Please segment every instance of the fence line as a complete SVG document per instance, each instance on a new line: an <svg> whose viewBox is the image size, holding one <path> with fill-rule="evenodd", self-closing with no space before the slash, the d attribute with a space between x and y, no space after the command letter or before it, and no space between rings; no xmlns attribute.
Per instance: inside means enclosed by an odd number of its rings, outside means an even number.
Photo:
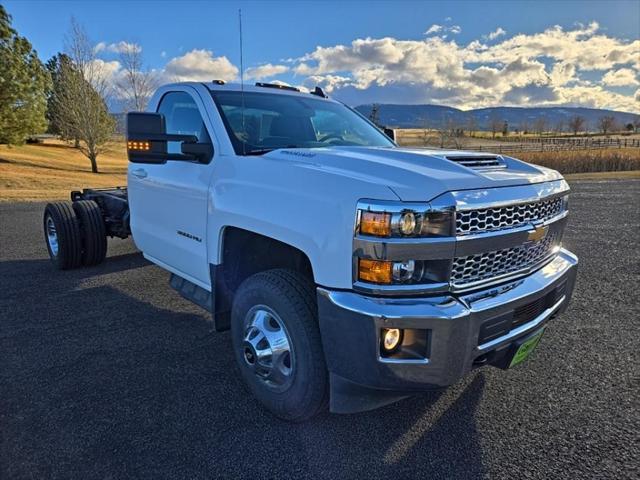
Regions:
<svg viewBox="0 0 640 480"><path fill-rule="evenodd" d="M640 139L569 139L554 138L550 139L533 139L518 143L514 142L497 143L490 145L483 145L463 144L456 148L467 150L490 152L494 153L525 152L562 151L614 148L640 148ZM425 144L425 147L432 146ZM450 145L451 142L446 142ZM402 145L402 138L400 142Z"/></svg>

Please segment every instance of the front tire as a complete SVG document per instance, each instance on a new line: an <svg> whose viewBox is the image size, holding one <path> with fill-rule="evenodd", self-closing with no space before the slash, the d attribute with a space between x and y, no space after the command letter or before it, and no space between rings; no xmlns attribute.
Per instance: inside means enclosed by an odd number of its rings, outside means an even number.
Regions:
<svg viewBox="0 0 640 480"><path fill-rule="evenodd" d="M317 306L313 284L300 274L287 270L271 270L253 275L242 283L235 296L232 309L231 331L234 352L243 377L255 397L272 413L285 420L298 422L310 418L326 407L328 400L328 377L317 319Z"/></svg>
<svg viewBox="0 0 640 480"><path fill-rule="evenodd" d="M79 222L70 202L56 202L47 204L45 208L43 222L45 240L50 258L55 267L61 270L72 269L78 267L81 263L82 248Z"/></svg>

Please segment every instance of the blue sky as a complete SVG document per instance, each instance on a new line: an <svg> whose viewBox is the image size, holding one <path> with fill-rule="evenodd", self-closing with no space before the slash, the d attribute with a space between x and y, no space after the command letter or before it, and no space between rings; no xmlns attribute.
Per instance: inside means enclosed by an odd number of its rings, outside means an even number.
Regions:
<svg viewBox="0 0 640 480"><path fill-rule="evenodd" d="M178 2L24 1L3 1L13 20L14 27L31 41L43 60L64 49L64 38L72 15L82 24L98 47L97 58L105 64L105 74L117 78L119 68L117 51L127 45L140 45L148 68L156 70L159 80L203 80L214 74L229 81L239 77L238 8L242 8L244 35L244 65L250 81L278 81L310 87L317 83L349 103L383 102L444 104L466 108L494 105L581 105L639 111L640 87L638 76L640 57L640 1L490 2L473 1L445 2L325 2Z"/></svg>

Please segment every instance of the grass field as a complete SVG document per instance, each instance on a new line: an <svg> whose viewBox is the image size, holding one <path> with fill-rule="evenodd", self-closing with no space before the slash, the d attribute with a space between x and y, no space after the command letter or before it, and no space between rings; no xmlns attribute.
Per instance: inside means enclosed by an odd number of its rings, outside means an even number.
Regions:
<svg viewBox="0 0 640 480"><path fill-rule="evenodd" d="M33 144L16 147L0 146L0 201L67 199L71 190L77 190L87 187L105 187L126 184L126 171L127 165L124 144L120 142L111 145L108 152L98 157L99 174L91 173L89 160L76 149L62 142L56 141L48 141L43 144Z"/></svg>
<svg viewBox="0 0 640 480"><path fill-rule="evenodd" d="M123 142L113 143L108 152L98 157L99 174L91 173L89 160L76 149L60 141L49 140L45 143L12 147L0 144L0 201L36 201L62 199L68 199L70 190L80 190L87 187L108 187L126 184L126 173L127 163ZM557 169L564 173L579 173L575 177L569 175L568 179L575 178L603 179L614 178L640 178L640 149L605 149L596 151L554 152L525 152L515 156L523 160ZM580 173L581 172L605 172L603 173Z"/></svg>
<svg viewBox="0 0 640 480"><path fill-rule="evenodd" d="M557 170L564 174L595 172L618 172L640 170L640 149L634 148L624 149L607 149L546 152L524 152L514 153L513 156L525 161Z"/></svg>

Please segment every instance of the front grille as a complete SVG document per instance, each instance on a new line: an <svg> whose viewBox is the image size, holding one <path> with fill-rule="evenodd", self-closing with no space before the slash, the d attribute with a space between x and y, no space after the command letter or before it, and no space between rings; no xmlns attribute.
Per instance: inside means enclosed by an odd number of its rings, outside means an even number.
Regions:
<svg viewBox="0 0 640 480"><path fill-rule="evenodd" d="M538 201L530 203L500 207L456 212L456 231L457 235L465 235L509 228L514 228L538 221L543 221L551 218L561 213L563 209L563 199L560 197L551 199Z"/></svg>
<svg viewBox="0 0 640 480"><path fill-rule="evenodd" d="M547 309L553 307L560 299L564 295L566 288L566 282L564 282L545 295L529 303L514 309L512 313L507 313L491 319L482 324L479 332L478 343L479 345L505 335L511 331L534 320Z"/></svg>
<svg viewBox="0 0 640 480"><path fill-rule="evenodd" d="M548 301L547 296L542 297L535 301L514 310L511 328L516 328L533 320L541 314L547 307ZM551 293L555 295L555 291Z"/></svg>
<svg viewBox="0 0 640 480"><path fill-rule="evenodd" d="M553 249L560 244L560 232L551 232L542 240L536 243L528 243L514 247L461 257L454 258L451 277L452 284L457 287L526 269L535 265L550 255Z"/></svg>

